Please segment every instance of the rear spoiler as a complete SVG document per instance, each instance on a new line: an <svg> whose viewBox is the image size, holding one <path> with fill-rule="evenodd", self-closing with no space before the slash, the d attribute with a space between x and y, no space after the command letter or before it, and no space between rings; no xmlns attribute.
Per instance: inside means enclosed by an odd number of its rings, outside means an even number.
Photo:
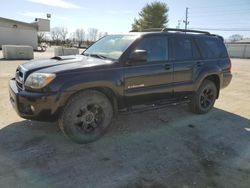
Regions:
<svg viewBox="0 0 250 188"><path fill-rule="evenodd" d="M224 38L222 36L215 34L211 34L211 36L214 36L220 39L224 42Z"/></svg>

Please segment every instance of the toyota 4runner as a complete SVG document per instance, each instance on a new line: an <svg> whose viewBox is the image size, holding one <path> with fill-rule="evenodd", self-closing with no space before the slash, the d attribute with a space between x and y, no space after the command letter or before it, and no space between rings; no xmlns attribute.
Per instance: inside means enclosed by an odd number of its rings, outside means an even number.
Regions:
<svg viewBox="0 0 250 188"><path fill-rule="evenodd" d="M174 101L189 100L190 109L195 113L202 114L210 111L219 95L220 89L228 86L231 80L231 62L221 36L211 34L203 31L185 30L165 28L159 31L153 30L145 32L139 32L133 31L127 34L109 35L102 38L91 46L80 55L54 57L48 60L31 61L21 65L17 68L15 78L11 79L9 83L10 100L18 114L25 119L44 121L58 121L60 128L65 135L74 141L80 143L86 143L96 140L104 134L112 120L121 110L128 109L132 106L144 104L154 104L158 101Z"/></svg>

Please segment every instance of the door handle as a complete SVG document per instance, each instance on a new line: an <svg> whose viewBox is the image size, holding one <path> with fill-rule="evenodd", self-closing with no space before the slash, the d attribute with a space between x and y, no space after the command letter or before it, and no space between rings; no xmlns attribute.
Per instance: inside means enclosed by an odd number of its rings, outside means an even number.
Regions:
<svg viewBox="0 0 250 188"><path fill-rule="evenodd" d="M198 67L200 67L204 64L201 62L197 62L196 65Z"/></svg>
<svg viewBox="0 0 250 188"><path fill-rule="evenodd" d="M165 68L166 70L170 70L171 69L171 65L169 64L165 64Z"/></svg>

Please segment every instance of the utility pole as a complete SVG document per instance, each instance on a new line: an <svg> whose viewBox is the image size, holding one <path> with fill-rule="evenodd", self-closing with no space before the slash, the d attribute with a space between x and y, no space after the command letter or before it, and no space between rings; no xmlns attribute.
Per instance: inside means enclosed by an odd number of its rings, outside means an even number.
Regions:
<svg viewBox="0 0 250 188"><path fill-rule="evenodd" d="M183 21L185 24L185 30L187 30L187 27L189 23L188 18L188 12L189 8L187 6L186 9L186 16L184 21Z"/></svg>

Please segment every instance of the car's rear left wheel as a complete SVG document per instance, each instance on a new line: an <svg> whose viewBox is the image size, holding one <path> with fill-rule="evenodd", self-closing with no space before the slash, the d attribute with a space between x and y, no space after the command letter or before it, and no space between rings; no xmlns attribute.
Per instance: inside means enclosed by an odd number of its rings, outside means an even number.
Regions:
<svg viewBox="0 0 250 188"><path fill-rule="evenodd" d="M215 83L209 80L204 80L203 82L196 93L194 95L191 100L190 104L190 108L194 113L203 114L208 112L213 108L215 101L217 97L217 93L218 93Z"/></svg>

